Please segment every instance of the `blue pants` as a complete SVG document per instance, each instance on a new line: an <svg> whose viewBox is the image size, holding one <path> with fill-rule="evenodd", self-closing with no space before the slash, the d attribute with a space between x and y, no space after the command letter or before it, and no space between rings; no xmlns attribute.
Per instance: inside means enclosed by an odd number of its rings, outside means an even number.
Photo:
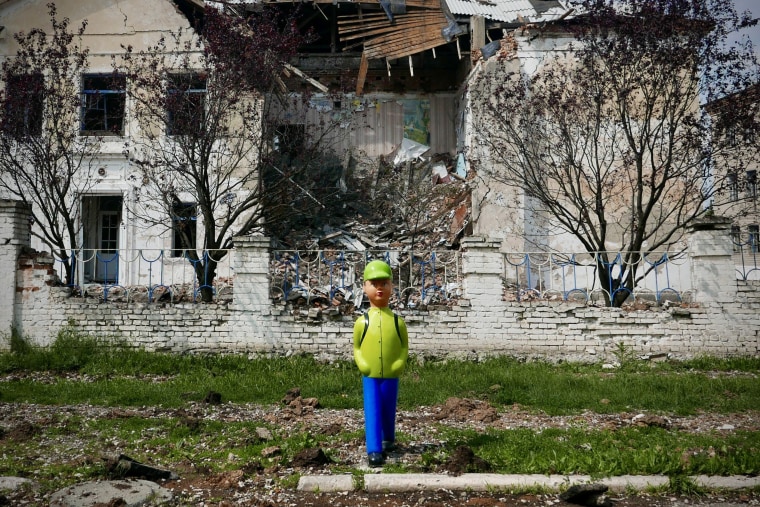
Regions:
<svg viewBox="0 0 760 507"><path fill-rule="evenodd" d="M399 382L399 378L372 378L363 376L363 387L366 441L367 453L382 453L382 441L391 442L395 441L395 421Z"/></svg>

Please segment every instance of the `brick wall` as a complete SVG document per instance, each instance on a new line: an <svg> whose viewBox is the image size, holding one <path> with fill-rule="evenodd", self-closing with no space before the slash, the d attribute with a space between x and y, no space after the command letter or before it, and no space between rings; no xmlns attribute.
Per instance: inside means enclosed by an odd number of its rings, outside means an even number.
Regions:
<svg viewBox="0 0 760 507"><path fill-rule="evenodd" d="M28 220L31 212L30 208L17 201L2 199L0 203L0 271L0 322L4 324L1 331L9 331L12 322L16 321L15 312L15 307L17 280L16 262L24 248L29 246L31 241L30 228Z"/></svg>
<svg viewBox="0 0 760 507"><path fill-rule="evenodd" d="M702 355L731 356L757 356L760 352L760 281L738 282L730 278L718 281L709 277L709 272L725 276L726 261L730 263L730 251L720 244L724 229L701 227L696 235L700 247L694 249L699 273L694 273L697 303L637 311L563 303L534 302L522 303L501 300L501 255L498 242L469 237L463 244L464 296L456 308L404 311L409 331L411 352L420 356L474 358L504 354L518 357L590 362L613 360L620 344L637 356L668 356L680 359ZM235 352L277 354L307 353L322 358L350 358L353 317L322 315L306 311L294 312L269 300L269 257L267 237L236 238L233 262L235 277L233 302L223 304L106 303L69 296L69 289L51 286L52 259L13 252L18 262L3 263L2 279L15 278L13 317L1 314L3 330L15 326L26 336L40 345L49 345L63 325L71 323L84 333L121 340L147 349L180 352ZM7 251L0 244L0 255L11 256ZM717 254L709 245L718 244ZM720 269L710 269L712 261ZM0 228L0 241L6 232Z"/></svg>

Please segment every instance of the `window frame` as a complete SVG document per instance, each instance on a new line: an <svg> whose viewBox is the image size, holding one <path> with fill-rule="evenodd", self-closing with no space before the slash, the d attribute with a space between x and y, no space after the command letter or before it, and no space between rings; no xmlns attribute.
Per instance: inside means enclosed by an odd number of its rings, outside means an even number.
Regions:
<svg viewBox="0 0 760 507"><path fill-rule="evenodd" d="M197 247L197 214L198 208L197 203L191 202L177 202L172 205L172 243L170 256L173 258L183 257L184 252L188 250L195 250ZM186 245L179 227L181 225L189 222L190 226L189 233L191 245Z"/></svg>
<svg viewBox="0 0 760 507"><path fill-rule="evenodd" d="M730 236L732 243L732 247L734 252L739 252L741 248L741 227L737 225L731 225Z"/></svg>
<svg viewBox="0 0 760 507"><path fill-rule="evenodd" d="M165 130L168 137L188 136L196 136L202 132L206 111L206 98L208 91L208 78L203 76L200 72L185 72L167 74L167 80L165 101L166 113ZM185 114L185 125L178 127L174 116L181 112ZM175 97L182 95L183 99L174 105ZM184 82L190 83L187 87L176 85ZM195 86L202 83L202 88Z"/></svg>
<svg viewBox="0 0 760 507"><path fill-rule="evenodd" d="M38 137L42 135L44 120L45 78L41 72L29 72L11 75L5 84L4 115L2 123L2 132L16 139L28 137ZM23 87L20 82L24 79L32 79L36 81L32 87ZM20 98L9 99L11 93L20 93L24 95ZM21 117L16 116L20 113Z"/></svg>
<svg viewBox="0 0 760 507"><path fill-rule="evenodd" d="M739 200L739 184L737 174L734 172L729 172L726 177L728 194L728 200L731 202Z"/></svg>
<svg viewBox="0 0 760 507"><path fill-rule="evenodd" d="M745 191L747 198L752 199L756 199L758 190L757 185L757 170L747 170L746 173Z"/></svg>
<svg viewBox="0 0 760 507"><path fill-rule="evenodd" d="M734 124L726 128L725 133L725 137L728 147L735 147L738 145L737 138L737 128Z"/></svg>
<svg viewBox="0 0 760 507"><path fill-rule="evenodd" d="M123 136L126 119L126 76L121 74L93 73L82 74L80 114L80 135L102 135ZM103 115L97 123L103 128L91 128L90 123L96 123L97 117ZM88 85L99 84L94 82L100 80L104 83L100 86L88 88ZM116 106L117 113L110 113L109 105ZM91 115L96 119L90 119L90 113L97 112ZM118 128L113 128L113 124L118 124ZM89 104L94 98L95 104Z"/></svg>
<svg viewBox="0 0 760 507"><path fill-rule="evenodd" d="M755 253L760 252L760 226L757 224L749 224L748 227L748 236L747 243L750 251Z"/></svg>

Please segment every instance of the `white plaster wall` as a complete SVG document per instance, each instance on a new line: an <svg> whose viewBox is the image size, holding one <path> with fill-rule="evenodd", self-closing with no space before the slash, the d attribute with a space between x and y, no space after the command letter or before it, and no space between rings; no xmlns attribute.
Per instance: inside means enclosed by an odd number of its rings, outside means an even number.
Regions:
<svg viewBox="0 0 760 507"><path fill-rule="evenodd" d="M124 53L122 46L131 46L137 51L147 48L169 32L181 29L187 33L191 29L188 20L176 7L174 3L168 0L57 0L57 20L70 19L69 30L76 31L84 20L88 22L81 44L90 50L88 73L108 73L112 71L112 57ZM103 168L103 175L88 191L88 195L122 195L126 203L132 199L131 186L127 181L131 169L123 152L124 144L130 137L138 134L134 122L130 120L128 103L123 137L106 138L101 149L101 155L95 162L95 168ZM49 0L13 0L0 5L0 15L4 29L0 38L0 58L4 59L18 50L12 34L34 28L42 28L48 32L52 31L47 5ZM141 227L125 211L122 215L121 232L119 238L119 249L158 249L171 247L171 238L168 230L150 231ZM48 249L34 237L32 247L41 251Z"/></svg>

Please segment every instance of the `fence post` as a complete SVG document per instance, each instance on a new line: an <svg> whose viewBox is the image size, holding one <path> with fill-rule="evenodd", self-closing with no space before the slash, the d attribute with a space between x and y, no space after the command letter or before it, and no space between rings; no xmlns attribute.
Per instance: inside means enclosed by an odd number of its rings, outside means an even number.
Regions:
<svg viewBox="0 0 760 507"><path fill-rule="evenodd" d="M230 336L238 342L239 347L251 350L260 349L261 345L273 343L271 300L269 296L269 282L270 238L263 236L238 236L232 239L234 244L233 259L233 267L235 275L232 320L230 324Z"/></svg>
<svg viewBox="0 0 760 507"><path fill-rule="evenodd" d="M31 207L20 201L0 199L0 278L4 281L0 286L0 335L10 332L15 323L15 303L18 274L18 262L19 256L23 249L31 246L31 230L30 225Z"/></svg>
<svg viewBox="0 0 760 507"><path fill-rule="evenodd" d="M688 239L688 247L691 269L691 279L696 301L708 303L715 302L732 302L736 300L737 292L736 272L732 257L733 249L729 233L732 220L722 217L708 217L694 221L687 229Z"/></svg>
<svg viewBox="0 0 760 507"><path fill-rule="evenodd" d="M501 244L500 240L493 240L482 237L473 236L464 238L461 243L463 251L463 267L465 296L469 299L473 308L488 308L503 300L503 287L502 278L504 270L503 263L503 255L499 249Z"/></svg>

